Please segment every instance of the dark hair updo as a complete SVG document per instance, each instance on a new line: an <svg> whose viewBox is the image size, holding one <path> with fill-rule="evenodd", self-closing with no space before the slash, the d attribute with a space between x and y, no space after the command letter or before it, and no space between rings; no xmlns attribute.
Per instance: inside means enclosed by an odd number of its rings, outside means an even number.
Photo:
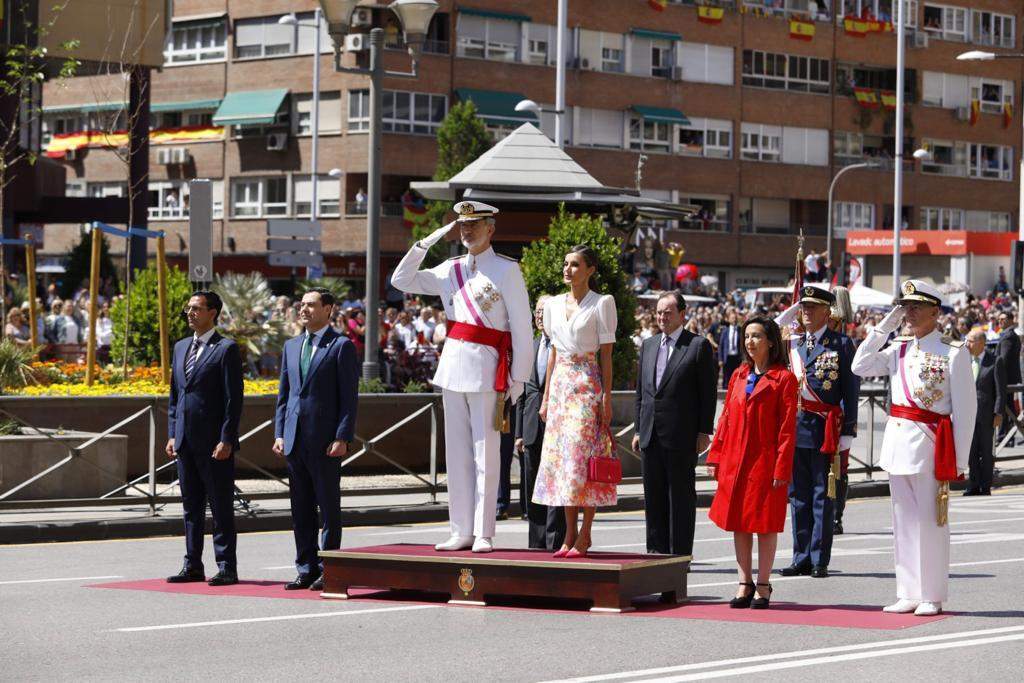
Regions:
<svg viewBox="0 0 1024 683"><path fill-rule="evenodd" d="M587 266L595 268L595 272L590 278L588 282L588 287L592 290L596 291L596 286L597 268L599 263L597 254L594 249L586 245L576 245L569 250L567 254L579 254L583 259Z"/></svg>

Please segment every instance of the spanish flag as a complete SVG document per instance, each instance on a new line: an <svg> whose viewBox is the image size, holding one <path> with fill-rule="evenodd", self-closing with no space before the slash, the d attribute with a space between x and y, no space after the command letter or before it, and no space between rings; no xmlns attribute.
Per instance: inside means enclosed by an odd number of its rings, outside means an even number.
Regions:
<svg viewBox="0 0 1024 683"><path fill-rule="evenodd" d="M812 41L815 34L815 26L813 22L797 19L790 19L790 38L805 41Z"/></svg>
<svg viewBox="0 0 1024 683"><path fill-rule="evenodd" d="M426 206L424 202L414 197L410 191L402 198L403 212L403 226L410 230L417 226L421 226L425 224L428 219Z"/></svg>
<svg viewBox="0 0 1024 683"><path fill-rule="evenodd" d="M980 116L980 101L976 99L971 101L970 109L969 124L971 126L975 126L977 123Z"/></svg>
<svg viewBox="0 0 1024 683"><path fill-rule="evenodd" d="M63 158L67 152L87 148L119 148L129 145L129 135L127 131L99 131L93 130L54 135L47 146L45 153L47 157L56 159ZM157 129L150 132L150 141L154 144L178 144L223 139L224 128L215 126L193 126L179 128Z"/></svg>
<svg viewBox="0 0 1024 683"><path fill-rule="evenodd" d="M1012 103L1004 103L1003 108L1003 128L1009 128L1012 123L1013 115Z"/></svg>
<svg viewBox="0 0 1024 683"><path fill-rule="evenodd" d="M648 0L648 5L653 9L660 12L664 10L667 6L669 0Z"/></svg>
<svg viewBox="0 0 1024 683"><path fill-rule="evenodd" d="M846 16L843 21L844 29L848 35L855 37L865 37L870 29L868 22L862 20L855 16Z"/></svg>
<svg viewBox="0 0 1024 683"><path fill-rule="evenodd" d="M855 87L854 90L854 95L859 105L866 109L879 109L879 103L877 95L875 91L869 88Z"/></svg>
<svg viewBox="0 0 1024 683"><path fill-rule="evenodd" d="M884 90L880 92L882 105L889 110L896 110L897 99L896 92Z"/></svg>
<svg viewBox="0 0 1024 683"><path fill-rule="evenodd" d="M711 25L716 25L722 22L724 15L724 9L720 7L715 7L699 6L697 8L698 20L699 22Z"/></svg>

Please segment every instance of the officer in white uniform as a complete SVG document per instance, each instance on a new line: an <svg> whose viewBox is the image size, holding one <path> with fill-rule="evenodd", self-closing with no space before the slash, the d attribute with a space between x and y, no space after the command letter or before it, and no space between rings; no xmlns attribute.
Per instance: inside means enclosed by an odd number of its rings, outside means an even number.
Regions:
<svg viewBox="0 0 1024 683"><path fill-rule="evenodd" d="M857 350L851 368L862 377L889 375L892 406L883 439L879 464L889 475L893 520L897 601L883 611L931 616L940 613L948 592L950 538L948 525L937 523L939 483L936 478L936 468L952 472L951 478L967 470L977 408L970 356L963 344L942 335L936 326L943 297L936 288L920 280L909 280L902 285L898 305L875 327ZM898 330L904 319L912 334L897 338L883 349L890 335Z"/></svg>
<svg viewBox="0 0 1024 683"><path fill-rule="evenodd" d="M533 356L532 312L523 276L517 261L495 253L490 244L498 209L480 202L464 201L454 206L458 219L415 244L397 266L391 279L394 286L404 292L440 296L450 326L433 382L443 390L451 537L436 546L436 550L459 550L471 547L474 552L490 552L495 529L500 437L494 421L505 393L515 404L530 373ZM460 238L469 254L448 260L432 269L418 270L429 248L447 235L457 224ZM511 349L511 363L501 358Z"/></svg>

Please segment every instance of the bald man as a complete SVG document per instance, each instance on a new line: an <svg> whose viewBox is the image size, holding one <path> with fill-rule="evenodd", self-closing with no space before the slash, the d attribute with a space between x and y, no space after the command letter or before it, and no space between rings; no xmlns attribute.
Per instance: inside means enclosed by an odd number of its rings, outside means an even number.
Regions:
<svg viewBox="0 0 1024 683"><path fill-rule="evenodd" d="M971 357L971 365L976 387L978 406L977 416L969 458L969 485L963 495L990 495L993 473L993 437L1001 422L1007 399L1007 373L1003 358L998 356L991 350L986 349L986 333L976 328L967 335L967 344Z"/></svg>

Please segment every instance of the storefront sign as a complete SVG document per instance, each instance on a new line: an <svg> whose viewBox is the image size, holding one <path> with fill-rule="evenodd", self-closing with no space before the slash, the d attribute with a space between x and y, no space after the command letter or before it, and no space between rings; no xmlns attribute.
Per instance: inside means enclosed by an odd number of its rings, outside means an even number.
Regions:
<svg viewBox="0 0 1024 683"><path fill-rule="evenodd" d="M900 231L900 254L913 254L951 256L965 255L970 253L979 255L1004 256L1009 255L1012 242L1016 237L1016 233L1000 233L957 231ZM846 238L846 248L849 253L859 255L888 255L892 253L894 240L892 231L848 231Z"/></svg>

